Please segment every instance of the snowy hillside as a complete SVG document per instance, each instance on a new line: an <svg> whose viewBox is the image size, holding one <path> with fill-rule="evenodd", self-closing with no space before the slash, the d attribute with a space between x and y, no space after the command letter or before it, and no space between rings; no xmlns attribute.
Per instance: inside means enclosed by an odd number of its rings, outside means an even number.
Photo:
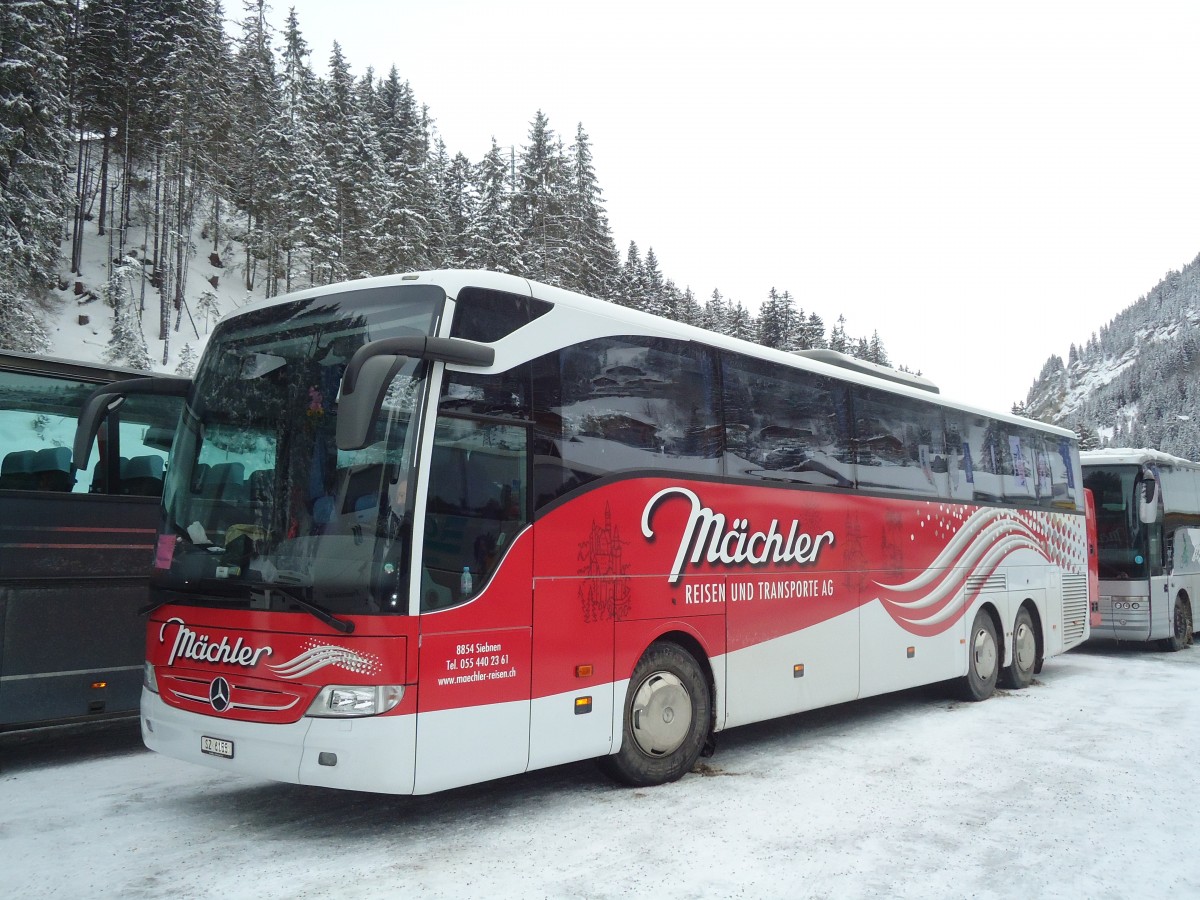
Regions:
<svg viewBox="0 0 1200 900"><path fill-rule="evenodd" d="M1079 346L1072 344L1067 362L1057 355L1049 358L1029 391L1024 411L1028 416L1077 429L1086 442L1095 446L1148 446L1191 459L1200 459L1200 319L1200 256L1181 271L1168 273L1157 286Z"/></svg>
<svg viewBox="0 0 1200 900"><path fill-rule="evenodd" d="M144 270L136 261L113 268L124 273L120 286L130 298L135 328L142 337L152 371L171 374L191 370L219 317L263 295L261 289L251 293L245 289L238 245L227 242L218 253L205 243L201 232L193 243L197 249L188 267L183 294L185 301L172 315L165 339L160 336L159 293L152 283L152 269ZM47 355L81 361L108 362L138 366L126 356L113 360L114 308L104 299L110 280L108 239L89 227L84 237L81 274L60 271L59 289L52 293L45 319L50 346Z"/></svg>

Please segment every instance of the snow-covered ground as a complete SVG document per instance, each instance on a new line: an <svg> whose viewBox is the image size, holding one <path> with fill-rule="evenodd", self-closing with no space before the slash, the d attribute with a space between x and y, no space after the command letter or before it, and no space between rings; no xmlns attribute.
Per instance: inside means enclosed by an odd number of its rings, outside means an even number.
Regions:
<svg viewBox="0 0 1200 900"><path fill-rule="evenodd" d="M639 791L612 785L590 764L571 765L437 795L413 798L338 792L234 778L142 750L135 722L0 737L0 894L6 897L243 898L747 897L1092 898L1200 896L1200 872L1193 863L1200 834L1200 803L1195 790L1200 729L1200 647L1174 654L1102 643L1050 660L1032 687L975 705L949 700L941 689L925 688L724 732L715 755L678 783Z"/></svg>

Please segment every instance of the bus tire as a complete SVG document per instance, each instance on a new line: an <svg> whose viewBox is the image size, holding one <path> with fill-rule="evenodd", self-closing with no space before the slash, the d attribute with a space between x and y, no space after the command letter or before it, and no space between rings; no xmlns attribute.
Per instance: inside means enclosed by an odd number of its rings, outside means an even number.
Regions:
<svg viewBox="0 0 1200 900"><path fill-rule="evenodd" d="M1012 633L1012 663L1002 671L1002 681L1004 686L1014 689L1022 689L1028 687L1032 681L1038 657L1038 643L1036 630L1031 616L1026 608L1022 607L1017 614Z"/></svg>
<svg viewBox="0 0 1200 900"><path fill-rule="evenodd" d="M1190 606L1186 597L1180 593L1175 599L1172 621L1173 633L1171 637L1163 639L1160 643L1162 649L1171 652L1182 650L1189 646L1193 643L1193 630L1194 626Z"/></svg>
<svg viewBox="0 0 1200 900"><path fill-rule="evenodd" d="M968 662L966 675L959 680L959 693L962 699L975 702L984 700L991 696L995 688L999 670L999 648L995 625L989 613L982 609L977 612L967 639Z"/></svg>
<svg viewBox="0 0 1200 900"><path fill-rule="evenodd" d="M651 644L633 671L624 705L621 751L601 759L601 767L615 780L634 786L649 786L676 781L694 767L708 739L711 727L711 692L702 669L693 656L677 644L662 641Z"/></svg>

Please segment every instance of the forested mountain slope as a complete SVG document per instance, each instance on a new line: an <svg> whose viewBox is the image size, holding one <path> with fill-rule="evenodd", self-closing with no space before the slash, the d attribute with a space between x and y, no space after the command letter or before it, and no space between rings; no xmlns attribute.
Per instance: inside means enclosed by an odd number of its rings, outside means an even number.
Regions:
<svg viewBox="0 0 1200 900"><path fill-rule="evenodd" d="M293 9L281 34L270 28L265 0L244 0L241 22L227 32L218 0L41 0L0 5L0 341L0 347L66 356L93 356L138 368L189 371L213 319L246 301L352 278L433 268L484 268L513 273L784 349L829 346L878 363L889 362L879 335L851 337L841 316L831 328L784 289L757 298L728 298L716 287L702 295L665 274L652 246L631 241L622 255L615 246L588 134L581 123L564 136L538 110L522 147L493 147L476 161L445 146L431 112L396 70L356 77L336 42L320 76Z"/></svg>
<svg viewBox="0 0 1200 900"><path fill-rule="evenodd" d="M1076 428L1089 446L1145 446L1193 459L1200 459L1200 255L1180 271L1169 272L1154 288L1079 345L1072 344L1066 363L1060 356L1050 356L1030 390L1023 411L1026 415Z"/></svg>

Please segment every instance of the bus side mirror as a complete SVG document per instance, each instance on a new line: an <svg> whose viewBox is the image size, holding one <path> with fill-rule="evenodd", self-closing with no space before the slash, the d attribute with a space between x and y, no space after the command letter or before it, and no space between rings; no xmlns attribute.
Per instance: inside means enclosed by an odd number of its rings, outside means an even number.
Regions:
<svg viewBox="0 0 1200 900"><path fill-rule="evenodd" d="M1144 477L1140 484L1138 499L1139 503L1139 519L1144 524L1154 524L1157 520L1157 481L1151 476Z"/></svg>
<svg viewBox="0 0 1200 900"><path fill-rule="evenodd" d="M384 392L405 358L423 359L476 367L489 367L494 364L495 352L492 347L461 339L410 335L373 341L357 349L348 362L342 378L338 403L336 441L338 449L345 451L359 450L366 446L372 422L381 405Z"/></svg>
<svg viewBox="0 0 1200 900"><path fill-rule="evenodd" d="M76 472L87 468L91 447L99 430L100 424L106 414L120 406L129 394L150 394L187 397L192 384L191 379L172 376L152 376L114 382L97 388L86 399L79 414L73 446L72 466Z"/></svg>
<svg viewBox="0 0 1200 900"><path fill-rule="evenodd" d="M338 450L351 451L363 449L368 442L371 427L388 385L402 365L404 358L396 355L380 355L371 357L362 362L357 371L353 389L348 391L344 379L337 407L335 440Z"/></svg>

